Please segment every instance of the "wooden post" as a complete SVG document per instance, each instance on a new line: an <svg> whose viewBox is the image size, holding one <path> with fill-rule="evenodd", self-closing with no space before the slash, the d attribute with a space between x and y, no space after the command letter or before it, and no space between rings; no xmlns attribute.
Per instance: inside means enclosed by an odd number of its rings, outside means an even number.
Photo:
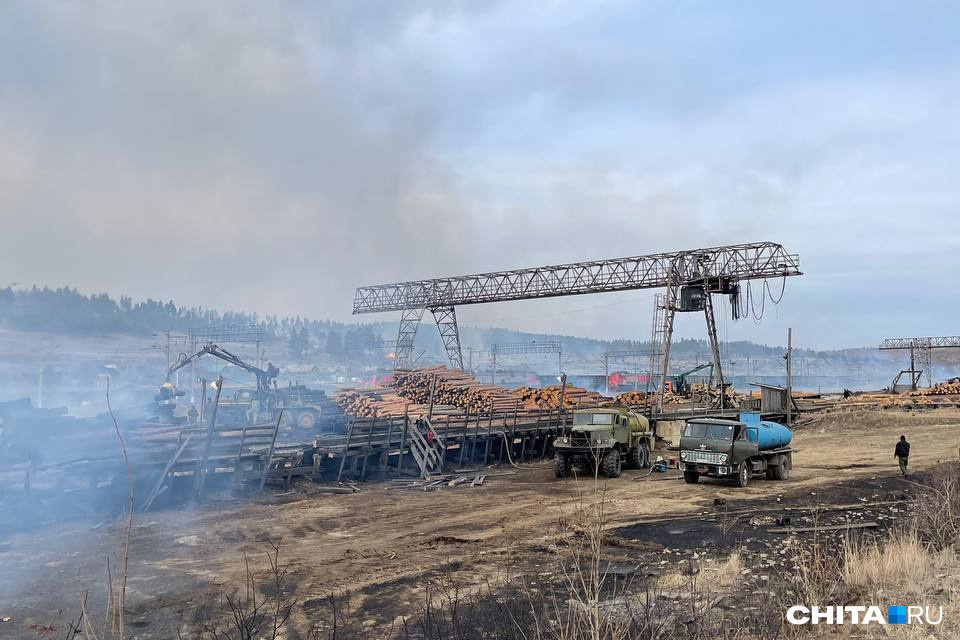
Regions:
<svg viewBox="0 0 960 640"><path fill-rule="evenodd" d="M279 413L271 441L265 461L260 481L259 488L261 490L263 489L269 468L272 461L272 457L284 410L282 408Z"/></svg>
<svg viewBox="0 0 960 640"><path fill-rule="evenodd" d="M207 469L214 430L218 409L220 395L223 384L223 379L221 375L217 382L217 389L214 400L214 405L212 409L207 429L207 437L204 448L204 452L201 465L198 470L197 478L195 478L196 495L199 496L202 491Z"/></svg>
<svg viewBox="0 0 960 640"><path fill-rule="evenodd" d="M404 408L403 425L401 436L397 468L398 475L401 472L406 441L407 430L409 429L409 416L408 412L409 408L409 403L406 403Z"/></svg>
<svg viewBox="0 0 960 640"><path fill-rule="evenodd" d="M434 375L431 381L430 391L429 396L428 413L427 415L429 421L433 417L434 399L435 391L437 379L436 375Z"/></svg>
<svg viewBox="0 0 960 640"><path fill-rule="evenodd" d="M337 482L340 482L348 453L351 440L358 414L358 409L356 409L352 419L348 428L347 437L342 455L337 477Z"/></svg>
<svg viewBox="0 0 960 640"><path fill-rule="evenodd" d="M476 458L476 450L479 439L479 432L481 419L478 411L476 419L475 429L474 436L471 446L471 462L475 462ZM490 420L492 420L493 413L493 409L491 409L490 414Z"/></svg>
<svg viewBox="0 0 960 640"><path fill-rule="evenodd" d="M460 447L460 452L458 465L461 469L463 465L464 456L467 444L467 437L469 418L469 407L466 411L464 421L464 425L461 436Z"/></svg>
<svg viewBox="0 0 960 640"><path fill-rule="evenodd" d="M387 418L388 424L388 431L387 433L385 450L381 455L381 466L385 471L389 466L389 456L392 445L393 420L392 416Z"/></svg>

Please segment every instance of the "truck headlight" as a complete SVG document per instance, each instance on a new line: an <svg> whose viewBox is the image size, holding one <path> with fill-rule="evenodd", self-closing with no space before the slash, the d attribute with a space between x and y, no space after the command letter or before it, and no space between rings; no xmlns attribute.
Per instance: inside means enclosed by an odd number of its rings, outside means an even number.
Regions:
<svg viewBox="0 0 960 640"><path fill-rule="evenodd" d="M569 440L569 438L565 437L561 437L558 441L562 444L568 444Z"/></svg>
<svg viewBox="0 0 960 640"><path fill-rule="evenodd" d="M682 451L680 455L681 459L684 459L684 461L687 457L687 453L686 451Z"/></svg>
<svg viewBox="0 0 960 640"><path fill-rule="evenodd" d="M726 462L728 456L726 455L728 454L720 454L719 459L720 463L723 464Z"/></svg>

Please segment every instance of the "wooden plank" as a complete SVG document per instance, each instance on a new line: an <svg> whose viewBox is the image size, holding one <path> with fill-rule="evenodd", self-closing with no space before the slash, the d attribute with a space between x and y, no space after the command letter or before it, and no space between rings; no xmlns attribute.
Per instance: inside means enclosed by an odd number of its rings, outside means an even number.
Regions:
<svg viewBox="0 0 960 640"><path fill-rule="evenodd" d="M144 512L148 511L156 497L158 496L165 483L167 475L187 446L193 437L190 433L180 444L176 451L167 463L142 508Z"/></svg>

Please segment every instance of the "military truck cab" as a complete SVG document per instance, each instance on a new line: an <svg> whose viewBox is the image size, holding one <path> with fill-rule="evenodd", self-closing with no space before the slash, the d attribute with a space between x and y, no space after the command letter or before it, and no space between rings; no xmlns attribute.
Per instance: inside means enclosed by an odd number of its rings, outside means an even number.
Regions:
<svg viewBox="0 0 960 640"><path fill-rule="evenodd" d="M555 475L560 478L570 476L574 467L586 474L593 475L599 473L609 478L619 477L624 464L633 468L649 467L651 454L654 448L655 436L646 417L622 407L586 409L574 411L573 424L568 435L554 439L554 465Z"/></svg>
<svg viewBox="0 0 960 640"><path fill-rule="evenodd" d="M739 487L745 487L754 474L764 472L768 480L788 480L792 464L792 450L789 446L792 436L788 428L777 423L761 420L758 413L745 413L737 420L701 418L688 421L681 434L679 467L687 483L697 483L701 476L720 478L734 478Z"/></svg>

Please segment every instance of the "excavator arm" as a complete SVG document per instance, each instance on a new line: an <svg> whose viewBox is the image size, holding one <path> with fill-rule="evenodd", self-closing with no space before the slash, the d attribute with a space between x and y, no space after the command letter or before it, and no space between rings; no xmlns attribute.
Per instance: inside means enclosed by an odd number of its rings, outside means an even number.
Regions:
<svg viewBox="0 0 960 640"><path fill-rule="evenodd" d="M279 372L274 366L264 370L245 362L234 354L210 342L193 355L181 354L177 361L168 369L166 379L169 381L171 375L177 371L206 355L211 355L254 374L257 379L258 392L262 394L269 391Z"/></svg>

